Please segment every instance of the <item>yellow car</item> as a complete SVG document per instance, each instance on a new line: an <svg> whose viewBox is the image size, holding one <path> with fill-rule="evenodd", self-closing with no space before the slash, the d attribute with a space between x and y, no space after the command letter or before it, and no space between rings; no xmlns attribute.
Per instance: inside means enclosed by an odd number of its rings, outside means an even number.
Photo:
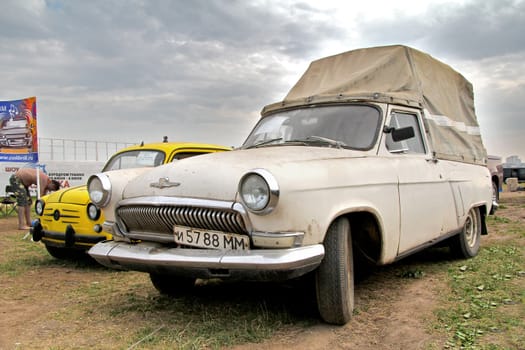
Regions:
<svg viewBox="0 0 525 350"><path fill-rule="evenodd" d="M90 201L86 185L62 189L42 197L35 204L35 210L39 218L34 221L30 230L34 241L42 241L50 254L55 258L64 259L79 257L95 244L101 241L111 239L111 234L103 231L102 226L104 219L103 213ZM153 167L189 157L209 153L232 150L232 148L209 144L164 142L133 146L122 149L111 157L105 165L102 171L134 168Z"/></svg>

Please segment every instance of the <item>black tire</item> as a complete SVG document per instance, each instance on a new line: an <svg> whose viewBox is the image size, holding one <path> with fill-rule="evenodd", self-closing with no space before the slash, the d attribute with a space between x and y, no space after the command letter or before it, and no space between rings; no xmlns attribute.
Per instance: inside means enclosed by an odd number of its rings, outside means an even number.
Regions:
<svg viewBox="0 0 525 350"><path fill-rule="evenodd" d="M477 255L479 251L482 228L481 215L479 208L477 207L470 210L465 221L462 231L451 239L450 247L453 254L459 258L471 258Z"/></svg>
<svg viewBox="0 0 525 350"><path fill-rule="evenodd" d="M46 249L50 255L57 259L64 260L70 260L85 259L88 257L86 253L84 251L80 250L72 249L68 248L64 248L52 246L45 244Z"/></svg>
<svg viewBox="0 0 525 350"><path fill-rule="evenodd" d="M180 296L186 294L192 290L195 284L195 278L183 277L178 276L169 274L150 273L150 279L155 288L162 294L172 296Z"/></svg>
<svg viewBox="0 0 525 350"><path fill-rule="evenodd" d="M349 221L345 218L340 218L333 222L330 226L324 241L325 255L323 260L316 273L316 283L317 305L321 318L326 322L332 324L343 325L347 323L351 318L354 306L354 284L353 261L352 243L350 226Z"/></svg>

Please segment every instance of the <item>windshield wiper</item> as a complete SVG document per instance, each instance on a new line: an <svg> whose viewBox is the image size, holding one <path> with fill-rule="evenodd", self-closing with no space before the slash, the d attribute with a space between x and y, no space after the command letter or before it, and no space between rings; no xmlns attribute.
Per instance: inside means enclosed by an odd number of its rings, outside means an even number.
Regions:
<svg viewBox="0 0 525 350"><path fill-rule="evenodd" d="M314 136L309 136L304 139L299 139L287 140L283 143L287 145L294 144L300 144L304 145L311 144L316 144L320 143L335 147L340 149L348 146L344 142L331 139L319 136L312 135ZM280 137L276 138L262 141L256 144L246 147L246 149L255 148L263 146L279 141L284 139Z"/></svg>
<svg viewBox="0 0 525 350"><path fill-rule="evenodd" d="M282 137L278 137L280 138L275 138L267 140L262 141L256 144L246 147L246 149L255 148L269 144L273 142L279 141L282 140Z"/></svg>
<svg viewBox="0 0 525 350"><path fill-rule="evenodd" d="M322 143L327 144L331 146L335 146L337 148L342 148L346 146L347 146L344 142L331 139L319 136L318 136L312 135L314 136L309 136L304 139L298 140L290 140L285 142L288 143L305 143L303 144L310 143Z"/></svg>

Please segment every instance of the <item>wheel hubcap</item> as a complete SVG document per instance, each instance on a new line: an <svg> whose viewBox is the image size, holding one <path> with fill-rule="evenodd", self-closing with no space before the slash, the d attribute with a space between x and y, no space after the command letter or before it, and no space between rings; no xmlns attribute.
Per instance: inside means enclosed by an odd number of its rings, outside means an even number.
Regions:
<svg viewBox="0 0 525 350"><path fill-rule="evenodd" d="M469 247L473 247L476 243L477 238L476 233L477 229L476 225L476 221L473 219L472 214L469 214L469 215L466 220L464 229L465 231L465 235L466 243L467 243Z"/></svg>

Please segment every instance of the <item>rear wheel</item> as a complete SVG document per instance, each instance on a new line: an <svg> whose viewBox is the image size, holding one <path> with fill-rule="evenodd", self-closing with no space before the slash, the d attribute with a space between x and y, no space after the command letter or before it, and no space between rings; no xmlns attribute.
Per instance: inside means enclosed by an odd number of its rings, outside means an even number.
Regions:
<svg viewBox="0 0 525 350"><path fill-rule="evenodd" d="M348 219L344 218L339 218L330 225L324 242L325 252L324 258L316 272L316 288L318 309L322 319L328 323L342 325L348 322L351 318L354 306L354 281L353 264L352 243L350 225Z"/></svg>
<svg viewBox="0 0 525 350"><path fill-rule="evenodd" d="M150 273L150 279L155 288L162 294L173 296L179 296L187 293L194 287L195 283L195 278L183 277L178 276L169 274Z"/></svg>
<svg viewBox="0 0 525 350"><path fill-rule="evenodd" d="M479 251L482 228L480 209L476 207L471 209L468 214L461 232L456 236L452 238L450 245L451 250L455 256L462 258L471 258L477 255Z"/></svg>

